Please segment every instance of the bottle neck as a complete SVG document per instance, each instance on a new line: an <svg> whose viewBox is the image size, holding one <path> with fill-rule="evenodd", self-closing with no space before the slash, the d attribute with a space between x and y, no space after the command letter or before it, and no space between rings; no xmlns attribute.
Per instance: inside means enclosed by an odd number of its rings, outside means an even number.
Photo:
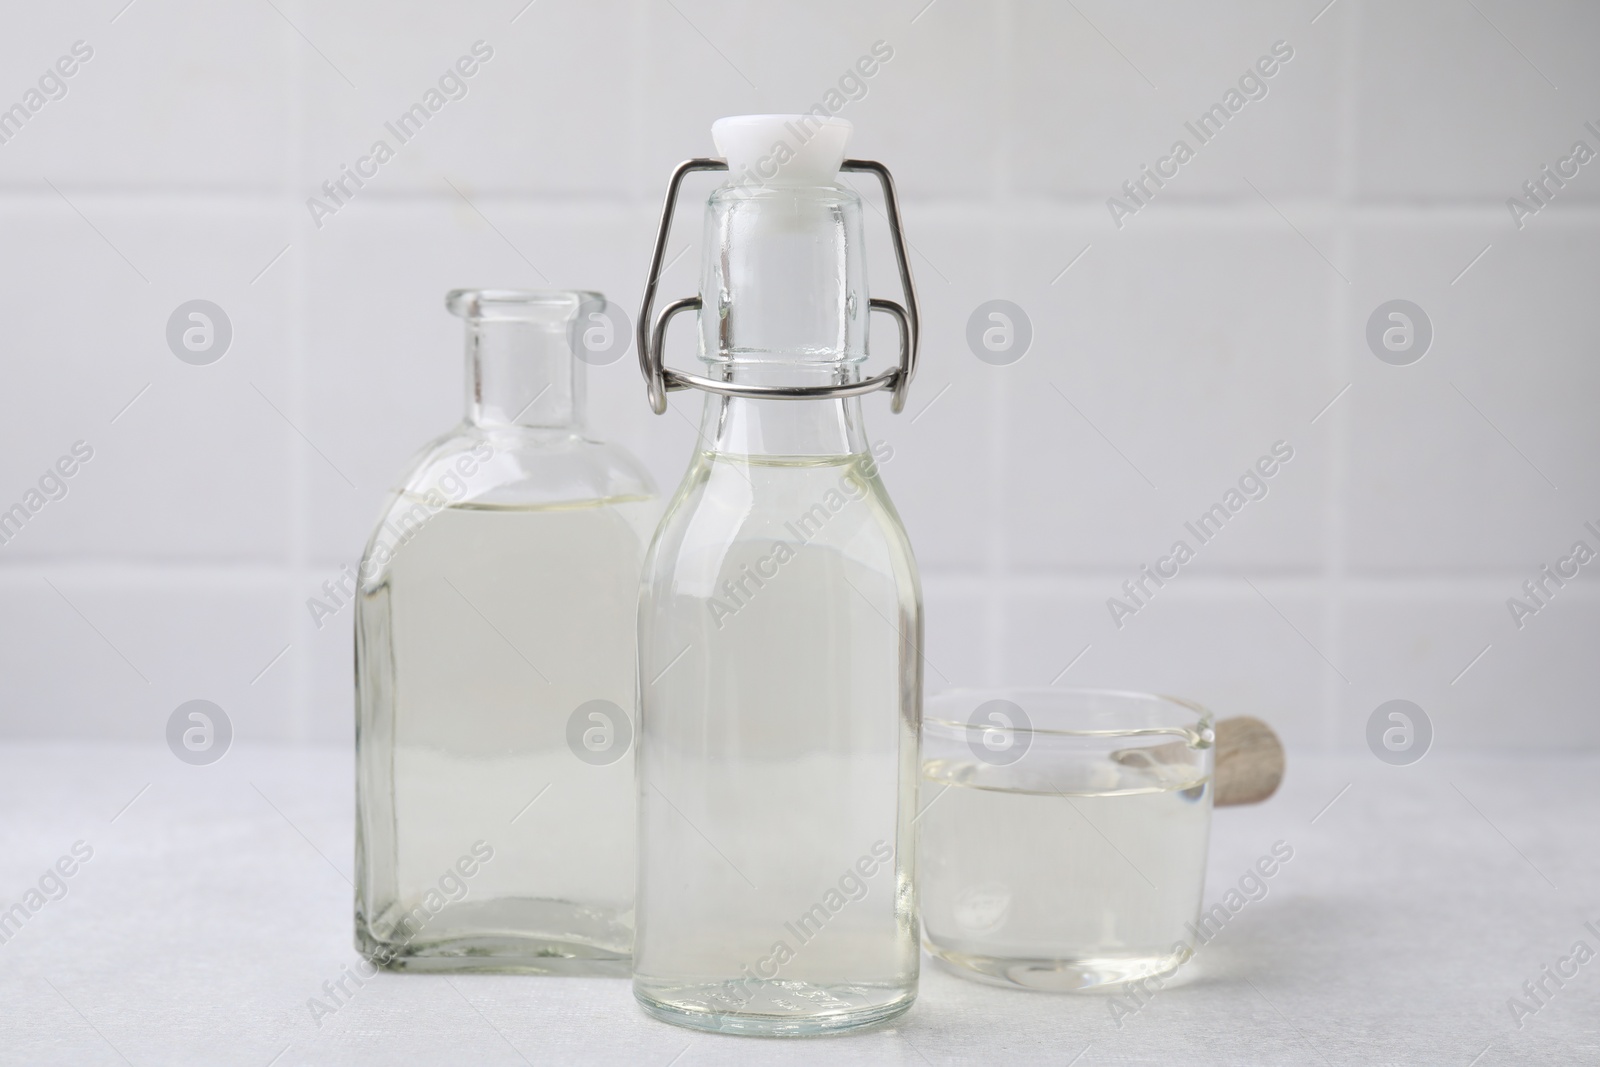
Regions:
<svg viewBox="0 0 1600 1067"><path fill-rule="evenodd" d="M469 423L485 428L516 427L580 433L583 427L584 383L582 365L574 356L565 324L511 319L469 319L467 325L467 383L466 416Z"/></svg>
<svg viewBox="0 0 1600 1067"><path fill-rule="evenodd" d="M721 187L708 200L701 276L700 353L709 378L750 386L791 388L847 385L860 381L860 365L867 357L869 300L866 284L861 201L849 189L830 186L766 188ZM708 395L701 430L701 447L715 453L741 456L836 457L866 452L867 442L858 398L756 400Z"/></svg>
<svg viewBox="0 0 1600 1067"><path fill-rule="evenodd" d="M868 443L858 398L811 400L755 400L707 393L700 429L700 448L717 455L755 457L837 457L867 452Z"/></svg>

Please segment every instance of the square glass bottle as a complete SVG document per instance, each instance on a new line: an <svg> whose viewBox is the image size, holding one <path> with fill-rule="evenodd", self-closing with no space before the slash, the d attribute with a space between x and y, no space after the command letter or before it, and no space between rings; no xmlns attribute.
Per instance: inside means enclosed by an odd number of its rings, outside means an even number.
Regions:
<svg viewBox="0 0 1600 1067"><path fill-rule="evenodd" d="M420 452L387 505L363 556L356 612L357 770L356 945L370 960L393 969L512 971L627 975L632 945L635 833L632 764L636 607L642 555L659 510L648 474L626 450L588 438L583 428L583 333L606 305L598 293L455 290L446 305L467 322L468 387L464 422Z"/></svg>

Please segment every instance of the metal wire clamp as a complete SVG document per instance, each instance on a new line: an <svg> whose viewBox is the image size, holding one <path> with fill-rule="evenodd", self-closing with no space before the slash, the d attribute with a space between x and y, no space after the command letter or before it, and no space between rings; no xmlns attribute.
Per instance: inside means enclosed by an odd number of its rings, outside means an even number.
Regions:
<svg viewBox="0 0 1600 1067"><path fill-rule="evenodd" d="M727 171L726 161L699 157L679 164L671 175L636 330L637 348L652 410L659 415L666 410L668 392L691 387L722 395L754 399L808 399L852 397L886 389L891 390L891 412L900 413L917 366L920 329L920 319L893 179L885 165L870 160L844 160L840 171L875 174L882 188L905 305L886 299L870 298L870 309L888 314L897 321L900 337L899 366L859 382L817 386L741 385L677 371L665 366L662 345L668 324L677 313L702 308L700 296L679 299L665 306L653 320L654 305L678 195L685 176L695 171Z"/></svg>

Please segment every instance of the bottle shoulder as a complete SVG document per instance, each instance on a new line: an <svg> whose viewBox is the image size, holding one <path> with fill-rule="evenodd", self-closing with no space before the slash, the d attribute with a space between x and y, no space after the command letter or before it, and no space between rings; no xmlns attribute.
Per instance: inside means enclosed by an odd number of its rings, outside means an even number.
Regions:
<svg viewBox="0 0 1600 1067"><path fill-rule="evenodd" d="M591 551L615 551L637 563L661 512L654 485L641 464L622 447L571 435L466 426L435 439L419 451L389 494L366 543L359 573L364 589L389 582L397 558L434 559L439 546L464 538L473 545L467 565L496 567L536 549L528 537L587 539ZM596 539L612 548L598 549Z"/></svg>
<svg viewBox="0 0 1600 1067"><path fill-rule="evenodd" d="M868 454L801 459L737 457L700 452L695 458L667 508L650 554L657 569L686 554L716 553L717 546L744 540L782 540L796 547L834 548L851 555L885 552L900 558L914 571L914 560L903 524L881 481L876 460Z"/></svg>
<svg viewBox="0 0 1600 1067"><path fill-rule="evenodd" d="M439 506L513 509L576 503L649 500L657 496L653 480L640 462L624 447L569 432L515 427L481 427L469 423L457 427L428 443L416 453L395 485L386 512L402 497L422 497L436 500Z"/></svg>

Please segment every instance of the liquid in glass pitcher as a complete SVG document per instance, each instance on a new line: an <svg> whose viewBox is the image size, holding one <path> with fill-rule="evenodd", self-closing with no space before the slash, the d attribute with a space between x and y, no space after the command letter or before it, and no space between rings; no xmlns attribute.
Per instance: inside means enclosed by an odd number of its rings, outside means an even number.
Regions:
<svg viewBox="0 0 1600 1067"><path fill-rule="evenodd" d="M922 609L917 569L905 531L878 475L889 446L870 443L858 397L887 388L899 412L914 368L917 316L892 182L881 164L843 159L850 123L806 115L729 117L712 126L725 160L690 160L673 174L639 323L641 361L654 410L665 411L667 391L691 387L706 391L698 448L647 553L639 614L640 848L633 990L648 1013L682 1026L780 1036L841 1031L886 1020L908 1010L916 995L919 963L912 869L922 683ZM676 301L651 318L677 191L687 173L728 170L706 205L700 296ZM841 170L874 174L882 183L907 306L868 296L861 198L838 177ZM703 375L666 368L661 344L673 315L697 311ZM899 366L864 380L869 314L876 309L898 320Z"/></svg>

